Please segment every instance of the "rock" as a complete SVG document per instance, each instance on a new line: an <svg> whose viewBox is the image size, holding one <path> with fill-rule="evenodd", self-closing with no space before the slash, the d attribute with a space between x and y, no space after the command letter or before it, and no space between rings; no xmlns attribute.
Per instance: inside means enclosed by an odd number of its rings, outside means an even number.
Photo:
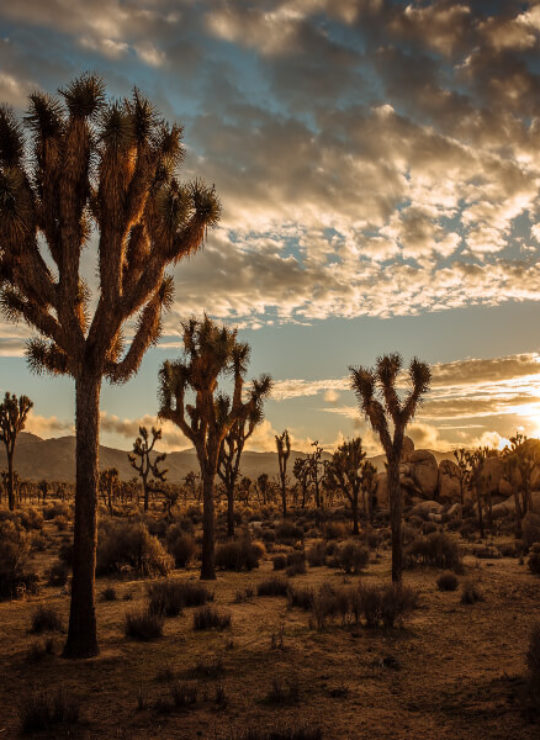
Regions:
<svg viewBox="0 0 540 740"><path fill-rule="evenodd" d="M427 519L430 514L441 514L443 510L442 504L436 501L432 500L424 501L417 504L410 510L409 515L414 516L418 516Z"/></svg>
<svg viewBox="0 0 540 740"><path fill-rule="evenodd" d="M493 506L492 512L494 518L499 518L503 516L515 514L515 500L513 495L511 495L502 502ZM540 514L540 491L531 491L531 501L532 509L531 514L538 513ZM521 495L520 497L520 505L521 503Z"/></svg>
<svg viewBox="0 0 540 740"><path fill-rule="evenodd" d="M462 506L458 503L456 503L449 507L449 508L446 512L446 516L450 519L461 518L462 514Z"/></svg>
<svg viewBox="0 0 540 740"><path fill-rule="evenodd" d="M456 502L460 501L459 469L457 464L450 460L446 459L441 461L439 465L438 488L440 501Z"/></svg>
<svg viewBox="0 0 540 740"><path fill-rule="evenodd" d="M403 486L410 494L419 495L425 499L433 499L437 492L439 472L437 462L435 457L429 450L417 450L411 453L406 463L402 463L400 467L401 481Z"/></svg>
<svg viewBox="0 0 540 740"><path fill-rule="evenodd" d="M414 444L413 440L409 437L405 436L403 440L402 452L401 457L401 462L407 462L410 458L410 457L414 452Z"/></svg>
<svg viewBox="0 0 540 740"><path fill-rule="evenodd" d="M486 458L482 467L480 474L480 481L481 489L484 494L497 494L501 492L499 487L503 479L505 470L503 460L499 457L494 455Z"/></svg>

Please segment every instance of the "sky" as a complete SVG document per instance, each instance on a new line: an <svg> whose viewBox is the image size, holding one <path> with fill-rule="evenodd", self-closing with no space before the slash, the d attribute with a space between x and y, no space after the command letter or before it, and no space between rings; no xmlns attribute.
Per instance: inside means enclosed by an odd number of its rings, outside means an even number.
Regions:
<svg viewBox="0 0 540 740"><path fill-rule="evenodd" d="M0 4L0 100L24 115L28 94L37 89L53 93L86 70L101 74L111 97L126 97L135 85L154 102L166 119L183 124L186 155L180 177L187 181L200 178L215 186L222 204L222 217L198 254L174 267L175 301L165 318L160 344L147 353L137 377L123 386L102 386L101 443L129 450L141 424L156 423L158 371L164 360L181 357L181 321L204 313L239 330L239 338L251 345L250 377L267 371L274 379L274 393L265 406L266 418L251 440L251 449L275 450L274 435L288 428L295 449L307 449L314 440L330 451L343 440L359 434L371 454L380 450L349 386L349 366L373 366L379 355L399 351L406 365L414 355L432 366L433 385L409 430L417 448L446 449L484 444L501 447L517 430L540 437L540 2L344 0L108 0L21 0ZM74 386L71 379L31 375L23 355L30 327L0 321L0 390L29 395L35 404L26 429L44 437L73 434ZM161 446L168 451L191 446L179 431L167 422ZM92 277L96 239L92 238L83 256L84 270Z"/></svg>

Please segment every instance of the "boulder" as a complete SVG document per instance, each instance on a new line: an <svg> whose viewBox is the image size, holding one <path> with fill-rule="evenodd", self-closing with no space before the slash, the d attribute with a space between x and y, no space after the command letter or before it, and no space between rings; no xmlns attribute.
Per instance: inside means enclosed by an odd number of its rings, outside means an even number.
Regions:
<svg viewBox="0 0 540 740"><path fill-rule="evenodd" d="M481 489L484 494L504 494L505 486L507 482L501 483L504 479L505 467L502 459L496 455L486 457L480 473L480 481ZM500 489L501 485L503 490Z"/></svg>
<svg viewBox="0 0 540 740"><path fill-rule="evenodd" d="M445 513L448 519L452 519L461 518L462 514L462 508L460 503L453 503L448 509Z"/></svg>
<svg viewBox="0 0 540 740"><path fill-rule="evenodd" d="M403 440L402 452L400 460L402 462L407 462L410 458L410 457L414 452L414 444L413 440L409 437L405 436Z"/></svg>
<svg viewBox="0 0 540 740"><path fill-rule="evenodd" d="M418 503L410 510L409 515L412 516L418 516L427 519L433 514L438 515L442 514L443 509L443 505L437 501L431 500L423 501Z"/></svg>
<svg viewBox="0 0 540 740"><path fill-rule="evenodd" d="M433 499L437 491L439 474L437 462L435 457L429 450L416 450L409 455L407 462L400 464L400 474L403 487L408 491L410 495L418 495L425 499Z"/></svg>
<svg viewBox="0 0 540 740"><path fill-rule="evenodd" d="M458 465L451 460L446 459L441 461L439 465L438 482L439 500L447 502L460 502L460 496L459 471Z"/></svg>

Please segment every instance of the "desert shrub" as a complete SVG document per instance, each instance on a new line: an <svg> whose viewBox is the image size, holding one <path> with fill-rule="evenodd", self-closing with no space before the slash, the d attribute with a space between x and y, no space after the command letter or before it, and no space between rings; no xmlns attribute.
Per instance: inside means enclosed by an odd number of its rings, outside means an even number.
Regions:
<svg viewBox="0 0 540 740"><path fill-rule="evenodd" d="M103 601L111 602L112 601L116 601L118 597L117 598L117 593L114 587L108 587L103 590L103 591L101 595Z"/></svg>
<svg viewBox="0 0 540 740"><path fill-rule="evenodd" d="M294 678L284 682L274 677L271 687L264 700L265 703L272 704L285 704L289 705L298 703L300 698L300 689L298 680Z"/></svg>
<svg viewBox="0 0 540 740"><path fill-rule="evenodd" d="M428 520L422 524L422 532L424 535L428 535L432 533L437 531L438 528L435 522L431 521Z"/></svg>
<svg viewBox="0 0 540 740"><path fill-rule="evenodd" d="M323 528L323 532L326 539L341 539L346 537L348 533L347 527L341 522L334 522L330 521L325 524Z"/></svg>
<svg viewBox="0 0 540 740"><path fill-rule="evenodd" d="M444 533L435 532L426 536L417 537L406 549L405 554L405 561L408 567L413 567L416 565L424 565L451 570L458 572L462 569L461 557L459 548L456 542Z"/></svg>
<svg viewBox="0 0 540 740"><path fill-rule="evenodd" d="M257 587L257 596L287 596L288 581L284 578L274 576L259 583Z"/></svg>
<svg viewBox="0 0 540 740"><path fill-rule="evenodd" d="M376 550L380 543L380 537L378 533L374 531L369 531L366 537L366 544L370 550Z"/></svg>
<svg viewBox="0 0 540 740"><path fill-rule="evenodd" d="M307 553L307 559L310 567L318 567L326 565L326 543L320 540L312 543L312 545L308 548Z"/></svg>
<svg viewBox="0 0 540 740"><path fill-rule="evenodd" d="M55 693L42 691L26 696L20 707L19 713L21 724L21 733L26 734L50 730L57 725L78 723L80 712L80 705L77 699L63 689L58 689Z"/></svg>
<svg viewBox="0 0 540 740"><path fill-rule="evenodd" d="M292 576L304 574L306 573L306 557L304 551L296 551L288 554L286 558L287 567L286 571L288 576Z"/></svg>
<svg viewBox="0 0 540 740"><path fill-rule="evenodd" d="M54 562L48 573L48 585L56 587L63 587L67 582L69 574L69 568L64 561L59 560Z"/></svg>
<svg viewBox="0 0 540 740"><path fill-rule="evenodd" d="M194 630L204 630L213 629L222 630L231 626L231 618L230 614L221 613L213 607L207 606L198 609L194 612L193 619L193 626Z"/></svg>
<svg viewBox="0 0 540 740"><path fill-rule="evenodd" d="M195 666L189 671L189 675L194 678L209 680L213 680L217 679L223 675L225 671L223 660L220 656L210 656L206 657L200 658Z"/></svg>
<svg viewBox="0 0 540 740"><path fill-rule="evenodd" d="M458 584L458 580L455 574L451 572L447 572L440 575L437 580L437 586L440 591L453 591L457 590Z"/></svg>
<svg viewBox="0 0 540 740"><path fill-rule="evenodd" d="M532 573L536 575L540 575L540 541L532 545L527 563L529 569Z"/></svg>
<svg viewBox="0 0 540 740"><path fill-rule="evenodd" d="M198 687L195 685L187 683L174 683L170 690L172 700L175 708L178 709L184 709L192 707L198 702Z"/></svg>
<svg viewBox="0 0 540 740"><path fill-rule="evenodd" d="M529 685L529 692L532 700L535 705L540 708L540 622L537 622L531 631L529 644L526 659L529 675L528 683Z"/></svg>
<svg viewBox="0 0 540 740"><path fill-rule="evenodd" d="M59 516L62 516L69 520L69 514L70 514L68 505L64 503L60 502L56 502L42 510L44 519L49 521L54 519Z"/></svg>
<svg viewBox="0 0 540 740"><path fill-rule="evenodd" d="M278 526L276 533L276 539L284 544L293 543L299 540L303 540L304 534L304 530L291 522L284 521Z"/></svg>
<svg viewBox="0 0 540 740"><path fill-rule="evenodd" d="M394 627L397 620L401 620L411 611L417 607L418 599L418 593L413 588L394 583L385 587L381 591L381 620L384 627L389 629Z"/></svg>
<svg viewBox="0 0 540 740"><path fill-rule="evenodd" d="M382 617L381 589L375 586L369 586L361 585L359 589L360 599L360 608L366 621L366 627L373 628L377 627Z"/></svg>
<svg viewBox="0 0 540 740"><path fill-rule="evenodd" d="M58 553L59 559L71 568L73 563L73 543L71 540L68 542L63 542L60 547Z"/></svg>
<svg viewBox="0 0 540 740"><path fill-rule="evenodd" d="M166 536L166 543L168 552L173 556L176 568L185 568L193 557L196 549L195 542L191 534L186 532L184 528L179 524L175 524L168 528Z"/></svg>
<svg viewBox="0 0 540 740"><path fill-rule="evenodd" d="M341 588L341 592L329 583L325 582L320 586L313 599L312 612L316 621L317 629L324 629L328 620L343 612L343 605L348 603L345 590ZM348 610L346 605L345 612Z"/></svg>
<svg viewBox="0 0 540 740"><path fill-rule="evenodd" d="M170 580L162 581L147 583L148 608L151 613L160 615L166 617L173 617L178 616L181 612L184 604L182 583Z"/></svg>
<svg viewBox="0 0 540 740"><path fill-rule="evenodd" d="M284 570L287 565L287 559L285 555L277 555L272 558L273 570L277 571Z"/></svg>
<svg viewBox="0 0 540 740"><path fill-rule="evenodd" d="M55 647L54 639L50 637L43 642L34 642L29 648L27 654L27 660L30 662L38 662L44 659L48 655L54 655Z"/></svg>
<svg viewBox="0 0 540 740"><path fill-rule="evenodd" d="M147 609L142 611L125 613L125 636L140 641L150 641L161 637L163 633L164 617Z"/></svg>
<svg viewBox="0 0 540 740"><path fill-rule="evenodd" d="M193 581L184 580L176 582L176 588L181 596L182 602L184 607L189 607L202 606L209 602L213 601L214 596L204 585Z"/></svg>
<svg viewBox="0 0 540 740"><path fill-rule="evenodd" d="M313 588L307 587L303 588L299 588L289 585L287 592L288 607L297 607L306 611L312 610L314 597L314 592Z"/></svg>
<svg viewBox="0 0 540 740"><path fill-rule="evenodd" d="M42 530L44 519L42 513L32 507L28 507L18 512L18 516L20 523L25 530Z"/></svg>
<svg viewBox="0 0 540 740"><path fill-rule="evenodd" d="M55 518L54 522L56 527L58 531L64 531L68 528L69 524L69 521L66 516L60 515Z"/></svg>
<svg viewBox="0 0 540 740"><path fill-rule="evenodd" d="M484 600L484 597L478 586L473 581L467 580L463 585L461 597L461 603L465 605L471 605Z"/></svg>
<svg viewBox="0 0 540 740"><path fill-rule="evenodd" d="M273 529L265 528L267 529L262 530L261 536L263 541L267 544L276 542L276 534Z"/></svg>
<svg viewBox="0 0 540 740"><path fill-rule="evenodd" d="M250 586L246 588L240 591L240 589L236 591L234 601L236 603L244 603L251 600L253 598L254 592Z"/></svg>
<svg viewBox="0 0 540 740"><path fill-rule="evenodd" d="M346 542L339 546L335 556L335 561L338 567L342 568L347 573L357 573L365 568L369 561L369 551L362 545L356 542Z"/></svg>
<svg viewBox="0 0 540 740"><path fill-rule="evenodd" d="M145 525L141 522L136 523L106 520L101 527L98 541L96 575L103 575L109 573L120 573L126 568L132 569L139 577L165 576L169 573L173 565L172 558L165 550L157 538L151 535Z"/></svg>
<svg viewBox="0 0 540 740"><path fill-rule="evenodd" d="M515 558L519 556L519 546L514 542L500 543L497 547L502 557L510 557Z"/></svg>
<svg viewBox="0 0 540 740"><path fill-rule="evenodd" d="M536 542L540 542L540 515L533 512L528 512L522 520L522 536L524 543L527 548L531 547Z"/></svg>
<svg viewBox="0 0 540 740"><path fill-rule="evenodd" d="M57 612L54 608L41 605L34 612L31 619L31 624L30 631L34 634L41 634L47 631L63 631L63 623Z"/></svg>
<svg viewBox="0 0 540 740"><path fill-rule="evenodd" d="M240 540L226 543L217 547L215 555L215 564L217 568L238 572L244 570L250 571L259 566L259 550L253 546L249 538L245 537Z"/></svg>
<svg viewBox="0 0 540 740"><path fill-rule="evenodd" d="M30 549L30 542L27 534L11 520L7 519L0 522L0 599L14 598L23 593L35 591L37 587L37 575L28 571L28 560Z"/></svg>
<svg viewBox="0 0 540 740"><path fill-rule="evenodd" d="M480 545L472 548L472 554L476 557L480 559L500 559L501 555L500 551L496 548L490 545Z"/></svg>
<svg viewBox="0 0 540 740"><path fill-rule="evenodd" d="M190 519L193 524L200 524L202 521L202 511L201 506L196 504L192 504L187 508L186 515L187 518Z"/></svg>

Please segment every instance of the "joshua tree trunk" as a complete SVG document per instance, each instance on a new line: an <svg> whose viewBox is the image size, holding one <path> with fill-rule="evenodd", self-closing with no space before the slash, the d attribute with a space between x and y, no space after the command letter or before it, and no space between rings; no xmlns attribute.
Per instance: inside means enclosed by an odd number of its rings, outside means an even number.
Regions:
<svg viewBox="0 0 540 740"><path fill-rule="evenodd" d="M9 450L7 455L8 469L8 478L7 485L9 508L12 512L15 508L15 500L13 478L14 480L13 469L13 457L14 455L13 450Z"/></svg>
<svg viewBox="0 0 540 740"><path fill-rule="evenodd" d="M391 537L392 541L392 581L398 583L402 581L402 528L401 524L402 520L402 498L399 477L399 460L388 458L388 476L387 481L390 506Z"/></svg>
<svg viewBox="0 0 540 740"><path fill-rule="evenodd" d="M215 525L214 506L214 473L204 470L203 475L203 538L202 547L201 580L215 580L215 559L214 536Z"/></svg>
<svg viewBox="0 0 540 740"><path fill-rule="evenodd" d="M84 374L76 380L76 476L73 574L71 594L71 604L68 636L64 652L64 657L77 658L93 657L99 653L97 638L95 607L95 577L97 534L97 494L99 478L99 403L101 384L100 376L96 374Z"/></svg>

